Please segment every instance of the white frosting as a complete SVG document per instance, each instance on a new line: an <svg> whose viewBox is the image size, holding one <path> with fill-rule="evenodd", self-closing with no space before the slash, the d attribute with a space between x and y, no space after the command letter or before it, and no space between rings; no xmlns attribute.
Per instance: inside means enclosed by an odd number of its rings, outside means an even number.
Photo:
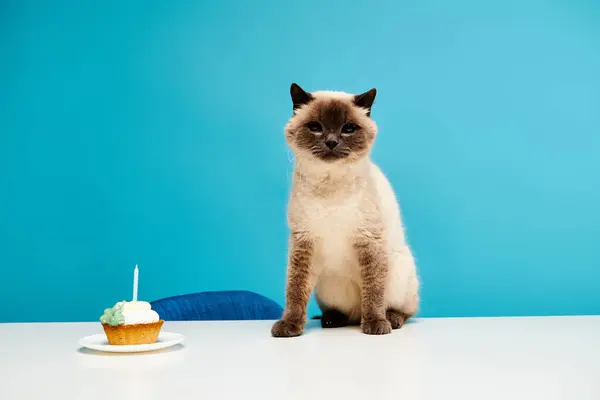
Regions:
<svg viewBox="0 0 600 400"><path fill-rule="evenodd" d="M159 322L159 316L157 312L153 310L133 310L131 311L123 311L124 323L125 325L129 325Z"/></svg>
<svg viewBox="0 0 600 400"><path fill-rule="evenodd" d="M150 303L141 301L137 301L133 302L120 302L122 305L122 311L124 319L124 324L129 325L158 322L160 320L159 316L157 312L151 309Z"/></svg>
<svg viewBox="0 0 600 400"><path fill-rule="evenodd" d="M151 307L150 303L142 301L132 301L130 302L122 302L123 306L123 310L124 312L129 311L138 311L151 310Z"/></svg>

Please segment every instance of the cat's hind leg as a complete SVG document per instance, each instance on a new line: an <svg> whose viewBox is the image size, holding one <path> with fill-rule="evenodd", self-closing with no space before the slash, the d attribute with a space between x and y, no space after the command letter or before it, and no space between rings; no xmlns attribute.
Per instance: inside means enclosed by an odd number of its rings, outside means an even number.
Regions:
<svg viewBox="0 0 600 400"><path fill-rule="evenodd" d="M419 304L419 283L414 262L408 250L399 254L394 254L394 273L390 276L390 280L388 288L386 318L391 324L393 329L399 329L408 319L412 317L418 312Z"/></svg>
<svg viewBox="0 0 600 400"><path fill-rule="evenodd" d="M420 299L419 292L419 281L415 270L413 270L409 278L407 288L406 294L403 305L400 310L403 314L405 321L414 316L418 312Z"/></svg>
<svg viewBox="0 0 600 400"><path fill-rule="evenodd" d="M398 309L390 308L386 309L386 316L387 320L391 323L392 329L398 329L402 327L405 322L410 318L415 315L418 310L418 294L414 293L410 293L407 297L403 306Z"/></svg>
<svg viewBox="0 0 600 400"><path fill-rule="evenodd" d="M393 330L401 328L404 323L406 319L406 317L404 313L403 312L391 309L386 310L386 318L390 323Z"/></svg>
<svg viewBox="0 0 600 400"><path fill-rule="evenodd" d="M398 310L388 309L385 315L392 325L392 329L398 329L410 318L414 316L418 311L419 303L419 292L418 294L419 284L416 274L412 274L408 281L406 295L402 306Z"/></svg>

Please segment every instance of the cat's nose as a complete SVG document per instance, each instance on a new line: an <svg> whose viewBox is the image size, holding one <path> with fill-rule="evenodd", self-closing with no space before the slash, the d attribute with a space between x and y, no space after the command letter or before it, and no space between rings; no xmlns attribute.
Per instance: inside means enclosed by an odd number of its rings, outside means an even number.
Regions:
<svg viewBox="0 0 600 400"><path fill-rule="evenodd" d="M331 150L332 150L338 145L338 141L334 140L327 140L325 143L327 147Z"/></svg>

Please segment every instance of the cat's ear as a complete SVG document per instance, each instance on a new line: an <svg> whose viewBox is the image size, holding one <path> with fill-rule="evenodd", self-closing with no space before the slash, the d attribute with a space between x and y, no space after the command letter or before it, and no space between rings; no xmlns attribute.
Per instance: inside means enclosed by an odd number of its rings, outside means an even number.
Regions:
<svg viewBox="0 0 600 400"><path fill-rule="evenodd" d="M370 116L372 106L374 102L376 95L376 89L372 87L372 89L364 93L357 95L355 95L354 100L355 105L362 108L367 109L367 116Z"/></svg>
<svg viewBox="0 0 600 400"><path fill-rule="evenodd" d="M309 102L313 99L313 96L309 93L303 90L300 86L295 83L291 84L290 92L293 104L293 110L295 111L296 109Z"/></svg>

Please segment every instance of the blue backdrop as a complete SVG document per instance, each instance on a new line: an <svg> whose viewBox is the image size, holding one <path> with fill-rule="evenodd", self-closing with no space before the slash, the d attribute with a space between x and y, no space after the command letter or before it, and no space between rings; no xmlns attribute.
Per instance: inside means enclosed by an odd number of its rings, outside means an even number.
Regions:
<svg viewBox="0 0 600 400"><path fill-rule="evenodd" d="M288 86L294 80L309 90L332 89L359 92L376 86L379 92L373 114L381 129L374 156L397 190L423 282L421 316L470 316L580 314L600 313L600 177L600 3L592 0L400 1L375 2L306 0L298 2L231 1L211 2L118 1L1 2L0 13L0 321L53 321L96 320L104 308L131 295L132 269L140 264L140 296L145 300L202 290L245 289L256 291L283 303L287 244L285 215L291 168L282 129L291 111Z"/></svg>

